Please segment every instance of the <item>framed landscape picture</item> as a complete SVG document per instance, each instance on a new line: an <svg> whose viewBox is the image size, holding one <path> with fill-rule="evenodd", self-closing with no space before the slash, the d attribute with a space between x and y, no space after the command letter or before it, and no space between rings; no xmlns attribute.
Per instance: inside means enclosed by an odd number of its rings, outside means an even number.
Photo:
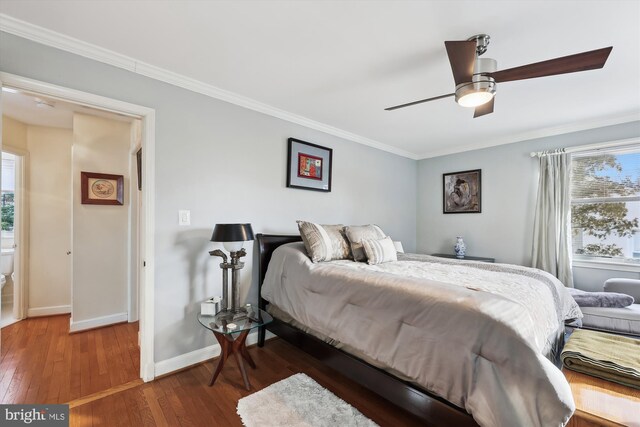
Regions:
<svg viewBox="0 0 640 427"><path fill-rule="evenodd" d="M318 191L331 192L332 159L332 149L321 146L293 138L288 138L287 180L287 187Z"/></svg>
<svg viewBox="0 0 640 427"><path fill-rule="evenodd" d="M123 205L123 175L117 175L86 172L81 172L81 204L111 205Z"/></svg>
<svg viewBox="0 0 640 427"><path fill-rule="evenodd" d="M472 170L443 174L443 213L447 214L454 213L481 213L481 169L476 170Z"/></svg>

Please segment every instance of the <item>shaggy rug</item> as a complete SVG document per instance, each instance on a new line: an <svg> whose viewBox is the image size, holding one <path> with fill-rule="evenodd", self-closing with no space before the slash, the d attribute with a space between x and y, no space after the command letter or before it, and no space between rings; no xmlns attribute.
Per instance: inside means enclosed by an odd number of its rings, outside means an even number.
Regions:
<svg viewBox="0 0 640 427"><path fill-rule="evenodd" d="M246 427L330 427L338 426L345 427L378 427L375 423L366 417L356 409L321 386L305 374L299 373L273 384L238 401L237 411Z"/></svg>

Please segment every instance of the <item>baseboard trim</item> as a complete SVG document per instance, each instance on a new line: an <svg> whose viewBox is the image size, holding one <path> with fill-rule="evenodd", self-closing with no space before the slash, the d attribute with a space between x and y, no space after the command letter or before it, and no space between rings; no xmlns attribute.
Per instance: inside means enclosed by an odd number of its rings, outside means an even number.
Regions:
<svg viewBox="0 0 640 427"><path fill-rule="evenodd" d="M218 343L197 350L155 363L155 378L176 372L211 359L220 355L221 349ZM246 341L246 345L252 345L257 343L258 339L257 331L256 331L249 334ZM266 335L267 340L275 337L276 336L267 330Z"/></svg>
<svg viewBox="0 0 640 427"><path fill-rule="evenodd" d="M27 311L27 317L36 317L58 315L63 314L67 314L71 313L71 305L63 305L61 306L53 306L47 307L29 308Z"/></svg>
<svg viewBox="0 0 640 427"><path fill-rule="evenodd" d="M110 315L79 321L74 322L72 317L70 324L70 333L93 329L114 324L119 323L127 322L128 318L127 313L118 313L116 314Z"/></svg>

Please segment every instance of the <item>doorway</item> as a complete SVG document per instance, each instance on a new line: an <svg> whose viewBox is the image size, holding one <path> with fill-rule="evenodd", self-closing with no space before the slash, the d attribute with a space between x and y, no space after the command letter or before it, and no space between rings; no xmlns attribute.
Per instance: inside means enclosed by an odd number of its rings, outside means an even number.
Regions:
<svg viewBox="0 0 640 427"><path fill-rule="evenodd" d="M135 252L129 251L130 273L126 273L127 279L140 277L138 313L130 317L128 309L124 314L124 321L133 320L138 316L140 320L140 376L145 382L154 379L153 344L153 238L154 172L153 166L154 144L154 130L155 112L151 109L48 84L5 73L0 73L0 79L3 95L14 92L27 93L33 96L40 96L46 102L71 103L95 116L116 114L128 121L138 121L140 130L139 148L144 148L145 155L141 161L143 184L139 197L140 212L136 223L140 225L134 234L129 226L127 231L131 237L140 236ZM127 288L127 296L138 295L135 289ZM85 323L82 329L91 329L94 323ZM24 294L28 292L29 284L23 282ZM133 147L127 147L127 157L130 158L129 152ZM128 280L134 287L136 280ZM69 255L73 256L73 246ZM101 326L99 321L94 327ZM72 214L77 213L76 208Z"/></svg>
<svg viewBox="0 0 640 427"><path fill-rule="evenodd" d="M1 212L1 233L0 276L1 283L0 328L13 324L23 318L22 294L21 289L22 271L20 267L22 258L20 254L22 237L20 232L22 219L23 181L22 171L24 166L24 154L7 151L2 151L2 171L0 204Z"/></svg>

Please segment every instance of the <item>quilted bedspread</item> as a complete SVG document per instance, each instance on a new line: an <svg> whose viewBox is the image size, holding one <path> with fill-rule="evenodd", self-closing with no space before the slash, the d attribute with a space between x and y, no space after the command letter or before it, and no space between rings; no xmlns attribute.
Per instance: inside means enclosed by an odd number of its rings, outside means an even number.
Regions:
<svg viewBox="0 0 640 427"><path fill-rule="evenodd" d="M561 426L567 423L575 408L570 388L563 374L547 357L562 333L564 319L580 318L582 314L562 283L546 272L521 266L452 260L412 254L399 254L399 261L372 266L351 261L311 262L300 242L279 247L272 256L262 289L262 296L297 322L322 335L347 346L376 364L413 382L469 412L481 426Z"/></svg>

